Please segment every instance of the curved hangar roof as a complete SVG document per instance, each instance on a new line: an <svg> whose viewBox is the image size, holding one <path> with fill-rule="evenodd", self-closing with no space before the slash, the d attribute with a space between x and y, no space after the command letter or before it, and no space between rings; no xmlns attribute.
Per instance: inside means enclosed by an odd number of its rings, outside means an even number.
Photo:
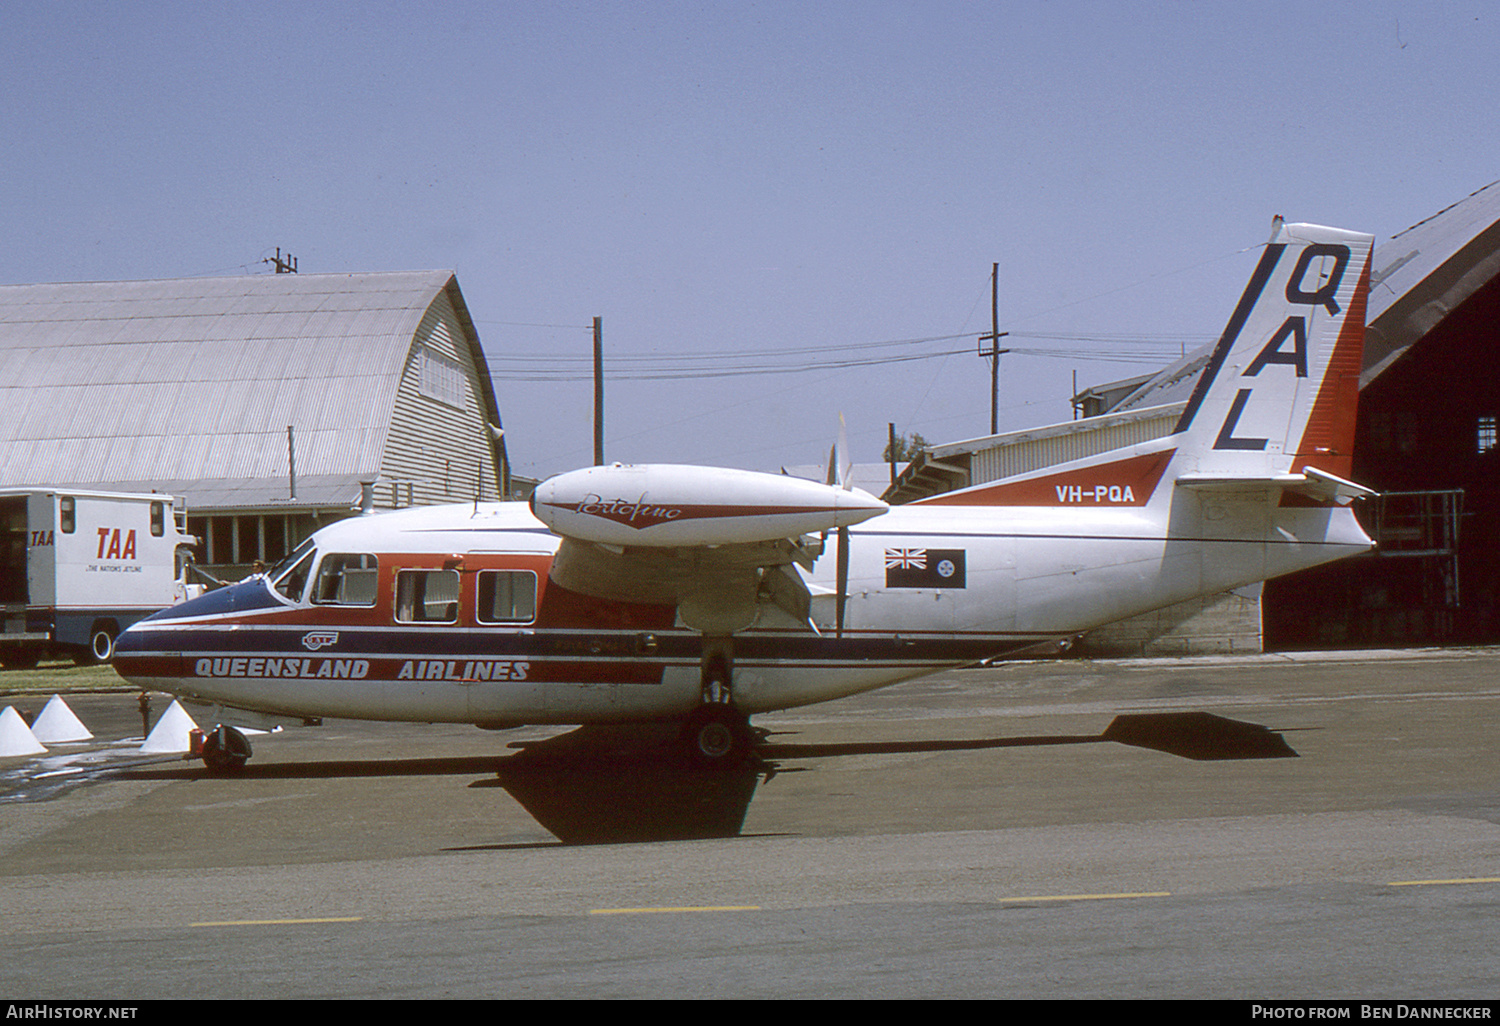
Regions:
<svg viewBox="0 0 1500 1026"><path fill-rule="evenodd" d="M1493 182L1377 245L1374 251L1361 389L1405 355L1420 339L1500 273L1500 182ZM1217 341L1190 353L1149 378L1107 409L1113 413L1187 400ZM1113 386L1105 385L1096 390L1105 392Z"/></svg>
<svg viewBox="0 0 1500 1026"><path fill-rule="evenodd" d="M499 424L498 411L478 338L451 270L352 274L287 274L197 279L0 286L0 484L84 485L185 494L194 507L315 506L358 502L360 482L396 478L419 481L433 477L412 463L424 446L399 439L403 393L418 391L431 410L407 409L404 419L457 430L466 437L440 443L472 495L476 469L494 483L495 444L488 426ZM290 500L288 426L293 426L297 498ZM453 447L467 448L468 461L454 459Z"/></svg>

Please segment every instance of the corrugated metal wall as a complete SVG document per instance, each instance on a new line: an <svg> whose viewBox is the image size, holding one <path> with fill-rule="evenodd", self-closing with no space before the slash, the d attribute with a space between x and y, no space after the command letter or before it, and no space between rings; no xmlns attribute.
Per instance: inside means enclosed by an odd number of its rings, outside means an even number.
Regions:
<svg viewBox="0 0 1500 1026"><path fill-rule="evenodd" d="M977 484L1045 468L1076 459L1159 438L1171 433L1181 410L1175 406L1156 416L1093 427L1087 420L1077 422L1081 430L1061 434L1014 442L1001 446L973 451L971 458L970 484Z"/></svg>
<svg viewBox="0 0 1500 1026"><path fill-rule="evenodd" d="M478 487L482 499L496 499L496 478L479 391L478 372L467 347L456 341L463 336L456 314L445 292L439 294L427 311L414 336L399 385L375 498L377 506L388 507L474 500ZM462 410L423 393L421 387L422 363L426 352L461 366L466 377Z"/></svg>

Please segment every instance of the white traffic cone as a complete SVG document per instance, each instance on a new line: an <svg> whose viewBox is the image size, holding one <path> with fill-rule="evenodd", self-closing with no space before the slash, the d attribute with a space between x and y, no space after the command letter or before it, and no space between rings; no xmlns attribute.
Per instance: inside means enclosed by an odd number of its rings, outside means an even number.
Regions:
<svg viewBox="0 0 1500 1026"><path fill-rule="evenodd" d="M7 706L0 713L0 757L17 756L27 756L45 754L47 749L39 743L21 716L13 706Z"/></svg>
<svg viewBox="0 0 1500 1026"><path fill-rule="evenodd" d="M189 732L198 729L196 724L178 702L174 700L160 718L142 744L140 751L144 753L158 753L165 754L186 753L190 751Z"/></svg>
<svg viewBox="0 0 1500 1026"><path fill-rule="evenodd" d="M31 731L38 741L46 744L89 741L93 736L58 694L54 695L44 707L31 726Z"/></svg>

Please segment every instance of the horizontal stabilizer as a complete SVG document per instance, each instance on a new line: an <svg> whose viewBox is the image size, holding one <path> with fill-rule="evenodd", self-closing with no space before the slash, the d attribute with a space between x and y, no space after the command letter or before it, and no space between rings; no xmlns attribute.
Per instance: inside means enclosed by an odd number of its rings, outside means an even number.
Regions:
<svg viewBox="0 0 1500 1026"><path fill-rule="evenodd" d="M1308 483L1300 487L1291 489L1316 499L1344 504L1354 499L1373 496L1379 494L1374 490L1309 466L1302 469Z"/></svg>
<svg viewBox="0 0 1500 1026"><path fill-rule="evenodd" d="M1245 490L1258 488L1277 489L1294 492L1319 501L1346 504L1354 499L1378 494L1373 490L1312 467L1305 467L1302 472L1260 477L1214 475L1210 474L1188 474L1178 478L1176 483L1184 487L1205 490Z"/></svg>

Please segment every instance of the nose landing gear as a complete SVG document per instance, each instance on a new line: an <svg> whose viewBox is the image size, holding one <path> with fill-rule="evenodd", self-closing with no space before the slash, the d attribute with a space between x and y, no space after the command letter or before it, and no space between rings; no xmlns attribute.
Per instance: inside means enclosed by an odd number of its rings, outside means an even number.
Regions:
<svg viewBox="0 0 1500 1026"><path fill-rule="evenodd" d="M224 775L238 771L250 758L252 750L249 740L240 730L219 723L214 729L203 736L200 755L207 769L214 775Z"/></svg>

